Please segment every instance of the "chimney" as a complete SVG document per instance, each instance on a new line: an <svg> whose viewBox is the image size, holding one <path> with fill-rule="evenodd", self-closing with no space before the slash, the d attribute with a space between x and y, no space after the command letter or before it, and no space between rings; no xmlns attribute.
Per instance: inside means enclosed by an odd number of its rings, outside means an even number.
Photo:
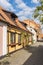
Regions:
<svg viewBox="0 0 43 65"><path fill-rule="evenodd" d="M19 21L18 18L15 18L15 22L18 22Z"/></svg>

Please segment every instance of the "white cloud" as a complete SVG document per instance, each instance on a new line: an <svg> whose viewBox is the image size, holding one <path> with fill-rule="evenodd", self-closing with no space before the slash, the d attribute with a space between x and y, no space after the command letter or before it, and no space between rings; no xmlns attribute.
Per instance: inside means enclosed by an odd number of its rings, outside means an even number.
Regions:
<svg viewBox="0 0 43 65"><path fill-rule="evenodd" d="M42 35L43 33L43 24L41 24L41 25Z"/></svg>
<svg viewBox="0 0 43 65"><path fill-rule="evenodd" d="M15 10L11 4L10 5L9 0L0 0L0 6L1 6L7 10L14 11L15 11Z"/></svg>
<svg viewBox="0 0 43 65"><path fill-rule="evenodd" d="M35 22L39 24L41 24L39 20L38 19L34 19Z"/></svg>
<svg viewBox="0 0 43 65"><path fill-rule="evenodd" d="M23 1L24 0L15 0L16 5L17 3L16 7L22 10L17 13L16 14L22 18L24 20L26 18L28 17L26 16L30 16L28 15L32 16L32 14L35 8L34 7L32 8L26 5Z"/></svg>
<svg viewBox="0 0 43 65"><path fill-rule="evenodd" d="M17 3L17 8L19 8L23 10L31 10L31 8L25 4L22 0L15 0L16 5Z"/></svg>
<svg viewBox="0 0 43 65"><path fill-rule="evenodd" d="M35 4L39 3L39 0L32 0L31 3L35 3Z"/></svg>
<svg viewBox="0 0 43 65"><path fill-rule="evenodd" d="M22 16L18 18L20 19L18 20L24 21L22 20L29 19L25 16Z"/></svg>

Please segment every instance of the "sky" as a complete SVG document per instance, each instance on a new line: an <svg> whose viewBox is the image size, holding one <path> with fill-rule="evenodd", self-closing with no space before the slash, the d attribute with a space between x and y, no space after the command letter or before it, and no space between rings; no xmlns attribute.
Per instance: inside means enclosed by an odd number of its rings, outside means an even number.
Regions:
<svg viewBox="0 0 43 65"><path fill-rule="evenodd" d="M17 15L20 20L30 19L34 19L33 18L32 16L34 11L37 5L38 6L39 5L39 1L37 0L0 0L0 6L1 6L5 9L13 12Z"/></svg>
<svg viewBox="0 0 43 65"><path fill-rule="evenodd" d="M39 4L40 6L39 0L0 0L0 6L7 10L15 13L18 17L18 19L22 21L27 19L31 19L35 21L36 23L40 23L39 20L33 18L33 15L34 11ZM43 28L43 24L41 27Z"/></svg>

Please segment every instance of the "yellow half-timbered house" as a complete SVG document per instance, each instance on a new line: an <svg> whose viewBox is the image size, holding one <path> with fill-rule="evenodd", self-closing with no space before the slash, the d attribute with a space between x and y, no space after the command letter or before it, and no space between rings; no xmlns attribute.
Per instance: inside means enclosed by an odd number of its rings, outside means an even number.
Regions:
<svg viewBox="0 0 43 65"><path fill-rule="evenodd" d="M28 39L29 41L29 34L31 37L31 41L32 39L32 33L26 29L26 28L23 24L22 26L22 22L21 24L19 20L18 21L18 16L11 12L7 11L0 7L0 56L3 56L9 53L11 53L26 46L29 42Z"/></svg>

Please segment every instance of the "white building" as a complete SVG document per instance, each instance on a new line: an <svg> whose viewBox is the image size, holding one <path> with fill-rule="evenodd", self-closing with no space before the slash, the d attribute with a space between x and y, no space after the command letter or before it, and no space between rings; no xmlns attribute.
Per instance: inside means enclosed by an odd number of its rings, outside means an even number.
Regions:
<svg viewBox="0 0 43 65"><path fill-rule="evenodd" d="M32 37L33 39L34 44L37 40L37 34L35 30L33 29L35 28L29 27L28 24L26 28L29 30L29 31L33 33Z"/></svg>

